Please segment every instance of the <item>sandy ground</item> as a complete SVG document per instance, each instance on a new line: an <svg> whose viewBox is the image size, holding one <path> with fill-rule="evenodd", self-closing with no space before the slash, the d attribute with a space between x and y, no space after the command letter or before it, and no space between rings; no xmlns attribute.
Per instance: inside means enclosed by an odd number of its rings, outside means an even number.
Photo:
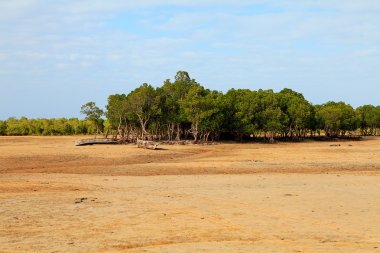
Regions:
<svg viewBox="0 0 380 253"><path fill-rule="evenodd" d="M380 138L375 138L353 142L339 142L340 146L330 146L339 143L321 142L269 144L224 144L205 146L162 146L162 150L155 151L139 149L132 145L74 147L74 137L0 137L0 252L380 252Z"/></svg>

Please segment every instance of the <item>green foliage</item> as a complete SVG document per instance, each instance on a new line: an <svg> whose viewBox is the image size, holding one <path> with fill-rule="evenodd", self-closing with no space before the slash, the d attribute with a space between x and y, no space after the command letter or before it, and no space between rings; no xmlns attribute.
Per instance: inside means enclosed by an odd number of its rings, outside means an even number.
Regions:
<svg viewBox="0 0 380 253"><path fill-rule="evenodd" d="M257 100L257 92L246 89L230 89L226 94L224 99L225 101L225 118L224 129L234 134L237 140L241 140L244 134L252 134L258 130L258 123L257 119L258 115L259 104Z"/></svg>
<svg viewBox="0 0 380 253"><path fill-rule="evenodd" d="M7 124L6 121L4 121L0 120L0 136L2 136L6 135Z"/></svg>
<svg viewBox="0 0 380 253"><path fill-rule="evenodd" d="M235 136L236 140L242 140L248 136L263 136L272 140L277 137L300 138L311 135L324 133L330 137L344 136L359 129L363 135L377 135L380 128L380 106L364 105L355 109L343 102L330 102L320 105L313 105L300 93L286 88L277 93L272 90L229 89L225 94L220 92L208 90L191 78L186 71L177 71L173 82L167 79L161 87L155 88L145 83L128 94L114 94L109 96L105 114L94 102L89 102L81 107L81 113L86 116L86 120L60 118L56 119L28 119L24 117L19 119L12 117L5 121L0 121L0 135L59 135L92 134L105 130L107 134L118 134L121 140L128 141L132 138L151 138L166 139L170 141L192 136L195 141L205 141L218 138L222 134L228 136ZM105 122L102 118L103 114L108 118Z"/></svg>
<svg viewBox="0 0 380 253"><path fill-rule="evenodd" d="M108 120L110 125L113 129L117 129L121 127L122 125L126 125L128 121L128 111L127 96L124 94L113 94L115 95L110 95L108 98L108 103L106 107L107 111L106 116Z"/></svg>
<svg viewBox="0 0 380 253"><path fill-rule="evenodd" d="M378 121L377 107L365 108L355 111L351 106L341 102L330 102L323 105L312 105L302 94L287 88L279 92L271 90L262 90L254 91L247 89L230 89L226 94L206 89L189 76L186 71L178 71L172 83L169 79L164 81L163 85L156 89L147 84L144 84L127 95L111 95L109 99L107 117L114 128L119 121L121 115L143 134L173 140L176 133L176 141L185 136L192 135L195 141L216 138L222 133L234 134L237 140L241 140L247 136L262 136L269 137L272 141L274 137L300 138L323 131L329 136L344 136L360 127L368 132L375 133L379 127Z"/></svg>
<svg viewBox="0 0 380 253"><path fill-rule="evenodd" d="M13 135L17 136L22 135L28 135L29 133L29 127L28 120L25 116L19 119L12 117L7 120L7 125L6 134L9 135Z"/></svg>
<svg viewBox="0 0 380 253"><path fill-rule="evenodd" d="M127 97L127 106L132 114L132 116L137 118L141 128L141 139L147 134L147 129L150 119L160 114L160 110L159 103L160 102L157 91L149 84L144 83L139 87L132 91Z"/></svg>
<svg viewBox="0 0 380 253"><path fill-rule="evenodd" d="M259 101L260 105L258 113L257 111L258 117L259 126L265 133L269 131L271 140L278 134L286 131L287 126L289 121L289 119L285 112L281 108L281 94L275 93L271 90L264 91L259 89L258 93Z"/></svg>
<svg viewBox="0 0 380 253"><path fill-rule="evenodd" d="M195 80L191 79L188 73L184 71L178 71L175 77L175 81L171 82L168 78L164 83L160 91L160 103L162 120L164 121L162 125L167 125L168 140L172 140L173 138L174 132L176 132L176 139L179 140L182 133L181 129L183 125L187 123L187 115L185 114L184 107L179 104L185 99L185 98L192 86L197 84Z"/></svg>
<svg viewBox="0 0 380 253"><path fill-rule="evenodd" d="M294 135L298 137L305 135L307 130L313 128L314 119L314 113L313 106L304 98L302 94L296 92L289 89L284 89L279 93L280 99L280 107L286 115L288 119L288 123L285 129L285 135L293 137Z"/></svg>
<svg viewBox="0 0 380 253"><path fill-rule="evenodd" d="M78 120L77 118L65 119L67 118L49 119L27 119L25 116L19 119L12 117L5 121L0 122L0 135L11 135L15 136L20 135L69 135L88 134L92 134L96 133L96 128L92 122L88 120Z"/></svg>
<svg viewBox="0 0 380 253"><path fill-rule="evenodd" d="M101 118L101 117L104 113L100 108L96 106L95 102L89 102L87 103L81 107L81 111L80 112L85 115L87 120L96 121Z"/></svg>
<svg viewBox="0 0 380 253"><path fill-rule="evenodd" d="M197 141L199 136L200 130L200 125L202 118L207 116L204 111L205 107L205 97L207 92L201 85L197 84L192 86L182 101L180 101L180 105L184 110L187 120L191 123L191 127L190 132L193 136L195 141Z"/></svg>
<svg viewBox="0 0 380 253"><path fill-rule="evenodd" d="M200 116L201 121L200 122L200 129L203 134L203 139L207 142L211 133L211 139L217 138L219 134L223 129L223 125L225 118L224 114L226 106L223 94L217 91L208 91L206 95L203 99L203 105L202 112Z"/></svg>
<svg viewBox="0 0 380 253"><path fill-rule="evenodd" d="M191 127L189 131L194 137L194 141L198 141L200 137L207 141L211 133L213 133L215 138L215 133L221 131L224 119L223 110L224 103L223 98L224 98L222 93L215 91L206 90L200 85L194 82L185 97L180 103L181 108L183 108L184 114L189 122L191 123Z"/></svg>
<svg viewBox="0 0 380 253"><path fill-rule="evenodd" d="M359 119L353 108L349 105L348 105L343 102L329 102L319 107L316 113L317 117L327 136L335 137L341 135L345 135L347 131L353 131L357 129L359 125Z"/></svg>
<svg viewBox="0 0 380 253"><path fill-rule="evenodd" d="M81 107L80 113L86 115L86 120L93 122L96 127L96 133L103 130L102 128L103 124L102 125L103 120L101 118L104 114L103 110L96 106L95 102L89 102L87 103Z"/></svg>
<svg viewBox="0 0 380 253"><path fill-rule="evenodd" d="M361 133L364 135L376 135L378 127L379 129L380 127L380 106L374 107L376 106L370 105L363 105L365 106L358 107L356 110L357 115L359 122Z"/></svg>

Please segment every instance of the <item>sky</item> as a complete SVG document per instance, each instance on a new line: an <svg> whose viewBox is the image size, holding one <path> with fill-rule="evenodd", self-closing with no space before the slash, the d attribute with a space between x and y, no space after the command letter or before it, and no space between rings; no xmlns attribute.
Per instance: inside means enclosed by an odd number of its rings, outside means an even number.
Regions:
<svg viewBox="0 0 380 253"><path fill-rule="evenodd" d="M156 87L161 86L164 80L173 79L178 70L188 71L191 77L207 88L226 92L229 88L272 89L277 92L286 87L302 93L312 104L320 104L329 101L344 101L355 107L365 104L380 105L380 0L272 0L266 1L248 0L141 0L137 1L119 0L0 0L0 119L25 116L29 118L83 117L80 113L80 106L92 100L100 107L105 108L109 94L128 93L143 83L148 83Z"/></svg>

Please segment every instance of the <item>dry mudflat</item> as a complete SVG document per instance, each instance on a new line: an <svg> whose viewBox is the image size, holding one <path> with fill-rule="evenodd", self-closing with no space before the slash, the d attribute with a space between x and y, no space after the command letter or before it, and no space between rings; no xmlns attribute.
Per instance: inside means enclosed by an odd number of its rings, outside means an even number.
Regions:
<svg viewBox="0 0 380 253"><path fill-rule="evenodd" d="M166 145L155 151L140 149L133 145L105 145L74 147L74 141L79 137L0 137L0 252L340 252L380 252L380 138L370 138L358 141L261 144L175 145Z"/></svg>

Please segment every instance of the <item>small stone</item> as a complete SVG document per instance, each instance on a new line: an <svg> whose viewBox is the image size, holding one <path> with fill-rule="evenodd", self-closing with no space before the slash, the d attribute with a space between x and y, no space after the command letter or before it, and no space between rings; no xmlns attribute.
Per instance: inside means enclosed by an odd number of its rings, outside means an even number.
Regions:
<svg viewBox="0 0 380 253"><path fill-rule="evenodd" d="M82 198L76 198L75 200L75 204L81 203L88 198L84 197L80 197Z"/></svg>

